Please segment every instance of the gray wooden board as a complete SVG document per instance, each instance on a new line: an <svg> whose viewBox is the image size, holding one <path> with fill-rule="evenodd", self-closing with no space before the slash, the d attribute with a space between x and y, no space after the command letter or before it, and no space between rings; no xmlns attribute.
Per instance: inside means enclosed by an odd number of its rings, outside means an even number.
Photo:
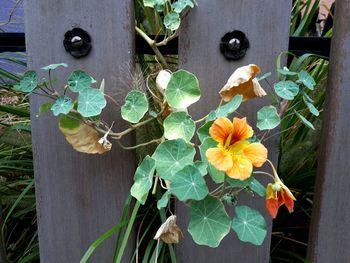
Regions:
<svg viewBox="0 0 350 263"><path fill-rule="evenodd" d="M191 71L198 77L202 91L202 101L189 109L195 118L202 117L217 106L220 100L218 93L234 70L240 66L254 63L260 66L263 72L272 71L272 79L276 78L276 59L280 52L287 50L291 7L291 0L274 1L268 0L223 0L218 1L204 0L198 2L198 7L189 13L182 31L180 35L179 50L180 67ZM187 231L188 217L188 209L182 205L178 205L177 213L179 222L185 234L185 238L177 247L177 254L179 262L263 262L268 262L270 249L270 237L271 221L266 211L264 198L256 197L252 199L242 195L239 200L239 205L244 204L254 207L264 214L268 224L269 234L262 246L258 247L239 241L233 231L224 239L219 248L214 249L195 245ZM250 42L250 47L245 57L237 62L227 62L220 52L219 45L221 38L224 34L234 30L241 30L246 34ZM246 116L252 125L256 120L256 111L269 100L256 99L245 103L239 111ZM277 162L278 138L276 137L266 144L269 150L269 158ZM263 87L269 90L268 85L262 81ZM267 182L265 178L258 178L263 182ZM228 207L231 214L233 209Z"/></svg>
<svg viewBox="0 0 350 263"><path fill-rule="evenodd" d="M332 41L326 99L323 121L321 146L313 207L308 254L311 261L316 263L329 262L349 262L350 254L350 201L350 186L349 167L350 145L349 133L350 121L349 115L350 109L350 28L350 0L337 1L335 14L334 31Z"/></svg>
<svg viewBox="0 0 350 263"><path fill-rule="evenodd" d="M94 241L102 234L117 223L132 180L134 169L134 159L132 153L123 151L115 145L111 152L103 155L89 155L75 152L58 129L57 120L50 113L36 118L40 104L47 100L32 95L31 100L31 109L36 191L38 212L39 238L41 261L45 263L78 262L89 246ZM70 71L77 69L82 69L93 75L96 80L105 79L105 92L122 98L127 92L124 76L125 69L132 69L134 61L134 21L133 0L107 0L103 1L85 0L45 0L25 1L26 40L29 69L36 69L52 63L68 62L69 68L56 70L53 75L66 80ZM62 43L65 32L76 26L81 27L92 36L92 51L86 58L75 59L65 51ZM112 238L98 249L90 262L112 262L115 240ZM116 107L112 104L108 106L107 111L103 116L110 122L116 120L114 127L119 130L124 124ZM131 245L126 250L126 260L131 254ZM62 81L55 85L63 88Z"/></svg>

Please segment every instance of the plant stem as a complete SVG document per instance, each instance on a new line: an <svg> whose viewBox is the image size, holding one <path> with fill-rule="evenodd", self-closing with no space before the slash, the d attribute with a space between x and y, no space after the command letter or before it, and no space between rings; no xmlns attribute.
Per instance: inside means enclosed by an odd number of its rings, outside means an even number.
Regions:
<svg viewBox="0 0 350 263"><path fill-rule="evenodd" d="M224 178L223 187L220 194L220 200L222 198L225 192L226 187L227 183L227 178L225 175Z"/></svg>
<svg viewBox="0 0 350 263"><path fill-rule="evenodd" d="M147 42L154 52L157 58L160 62L164 68L169 68L169 67L164 57L161 53L156 45L155 41L150 38L149 37L146 33L142 31L139 27L135 26L135 29L138 34Z"/></svg>
<svg viewBox="0 0 350 263"><path fill-rule="evenodd" d="M146 146L154 143L159 143L161 140L161 138L157 139L154 139L148 142L143 143L133 146L127 147L121 144L119 140L117 140L118 143L120 147L121 147L126 150L131 150Z"/></svg>
<svg viewBox="0 0 350 263"><path fill-rule="evenodd" d="M127 243L129 239L130 234L136 218L136 216L140 206L140 202L136 201L133 211L131 215L130 220L127 227L120 249L118 253L117 259L116 259L115 263L120 263L122 259Z"/></svg>

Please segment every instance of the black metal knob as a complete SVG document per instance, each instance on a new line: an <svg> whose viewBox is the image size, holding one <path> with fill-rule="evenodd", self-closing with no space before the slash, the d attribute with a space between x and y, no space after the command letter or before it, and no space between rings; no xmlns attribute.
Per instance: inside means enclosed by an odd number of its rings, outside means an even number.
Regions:
<svg viewBox="0 0 350 263"><path fill-rule="evenodd" d="M91 49L91 38L89 34L87 32L80 28L74 28L71 30L66 32L64 36L63 44L65 48L66 51L70 53L73 57L78 58L88 55Z"/></svg>
<svg viewBox="0 0 350 263"><path fill-rule="evenodd" d="M238 60L244 57L248 48L249 48L249 41L246 36L243 32L238 30L236 30L227 33L222 37L220 45L220 50L221 52L227 60Z"/></svg>

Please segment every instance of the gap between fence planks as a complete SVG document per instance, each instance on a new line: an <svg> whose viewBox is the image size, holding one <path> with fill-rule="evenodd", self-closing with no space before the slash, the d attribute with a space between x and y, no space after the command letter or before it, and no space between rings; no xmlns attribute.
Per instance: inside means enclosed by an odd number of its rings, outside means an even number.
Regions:
<svg viewBox="0 0 350 263"><path fill-rule="evenodd" d="M202 91L201 103L190 108L194 118L202 117L219 104L218 92L235 69L240 66L252 63L258 64L264 72L272 71L272 79L276 78L276 59L279 53L288 49L289 29L291 6L291 0L272 1L268 0L222 0L218 1L202 0L198 5L188 16L179 38L179 67L191 71L198 77ZM178 220L185 234L185 238L177 247L178 262L238 262L261 263L269 261L270 247L271 221L266 211L264 198L258 197L252 199L246 198L242 195L239 200L239 205L245 204L256 208L263 213L268 225L268 235L262 246L258 247L239 241L233 231L225 238L218 248L214 249L206 247L195 245L191 237L186 231L188 223L188 208L181 205L177 206ZM241 30L246 34L250 42L250 46L245 57L241 60L236 62L227 62L220 52L219 47L221 38L224 34L234 30ZM250 124L257 130L254 124L256 120L256 111L264 104L262 99L245 103L239 112L246 116ZM277 162L278 137L266 144L269 150L269 157L272 161ZM262 83L265 89L270 90L266 83Z"/></svg>
<svg viewBox="0 0 350 263"><path fill-rule="evenodd" d="M58 130L58 120L51 115L36 117L40 104L46 100L32 95L31 102L32 130L39 236L41 262L47 263L78 262L93 241L117 223L131 184L135 168L133 154L116 147L110 152L101 156L76 153ZM134 4L132 0L106 0L102 1L88 0L44 0L25 1L26 43L28 58L28 68L38 70L45 65L64 62L70 65L68 69L58 69L53 72L54 77L59 77L63 80L55 86L61 91L70 71L81 69L86 71L99 81L105 79L105 92L122 99L128 91L126 73L134 69ZM75 59L65 51L63 45L64 33L74 27L80 27L88 32L92 39L92 51L86 58ZM115 240L111 238L97 249L90 262L112 262ZM114 127L122 127L126 123L122 121L115 105L110 104L104 116L109 121L116 120ZM126 250L125 259L129 259L132 249L131 244Z"/></svg>
<svg viewBox="0 0 350 263"><path fill-rule="evenodd" d="M310 231L309 250L308 252L310 260L315 263L342 262L349 262L350 258L350 201L350 186L349 167L350 145L349 133L350 121L349 115L350 111L350 30L350 0L336 1L334 31L332 39L326 101L324 110L320 156L318 162L318 173L316 179L315 194L313 205L312 221Z"/></svg>

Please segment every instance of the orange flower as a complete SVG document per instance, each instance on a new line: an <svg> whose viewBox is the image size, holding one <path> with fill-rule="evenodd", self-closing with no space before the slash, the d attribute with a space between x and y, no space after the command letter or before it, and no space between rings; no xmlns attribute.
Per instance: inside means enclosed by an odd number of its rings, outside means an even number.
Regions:
<svg viewBox="0 0 350 263"><path fill-rule="evenodd" d="M274 167L270 161L269 161L272 167L274 174L275 180L274 184L270 183L267 185L266 192L266 207L268 211L272 218L276 218L278 211L280 206L285 205L290 213L293 212L295 198L287 186L285 186L278 176L276 171Z"/></svg>
<svg viewBox="0 0 350 263"><path fill-rule="evenodd" d="M224 87L220 91L219 93L223 100L226 102L230 101L235 95L239 94L243 95L243 99L246 100L257 97L261 97L266 95L265 91L260 85L256 77L257 74L260 73L260 68L254 64L249 64L251 65L244 66L237 69L234 72L230 77Z"/></svg>
<svg viewBox="0 0 350 263"><path fill-rule="evenodd" d="M228 176L235 179L244 180L250 177L252 173L253 167L261 167L265 162L267 158L267 150L261 143L250 143L246 140L253 136L253 130L247 123L245 118L240 119L238 118L234 118L233 122L223 116L214 122L209 131L211 137L218 142L217 148L211 148L206 151L206 157L211 164L219 170L225 171Z"/></svg>

